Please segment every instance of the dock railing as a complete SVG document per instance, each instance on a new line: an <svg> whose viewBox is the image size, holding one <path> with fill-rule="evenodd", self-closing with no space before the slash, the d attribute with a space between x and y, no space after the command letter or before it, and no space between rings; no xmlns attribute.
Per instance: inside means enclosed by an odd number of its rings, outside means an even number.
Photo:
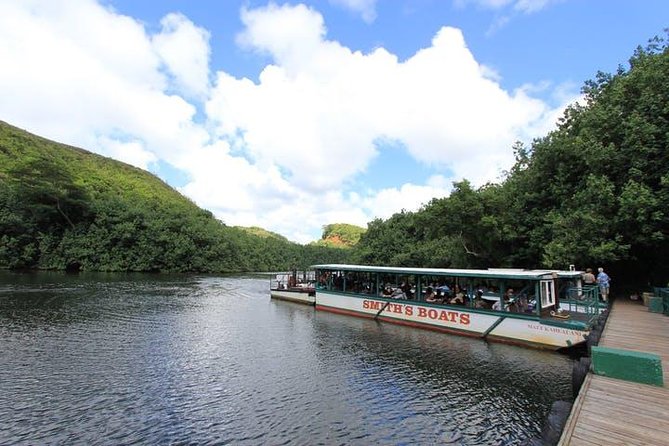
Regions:
<svg viewBox="0 0 669 446"><path fill-rule="evenodd" d="M600 301L599 287L596 285L586 285L584 286L572 287L566 288L563 296L560 300L560 307L569 311L586 315L586 318L591 322L597 318L601 312L608 308L608 303Z"/></svg>
<svg viewBox="0 0 669 446"><path fill-rule="evenodd" d="M669 315L669 288L667 287L654 287L654 295L662 298L663 306L663 312L665 315Z"/></svg>

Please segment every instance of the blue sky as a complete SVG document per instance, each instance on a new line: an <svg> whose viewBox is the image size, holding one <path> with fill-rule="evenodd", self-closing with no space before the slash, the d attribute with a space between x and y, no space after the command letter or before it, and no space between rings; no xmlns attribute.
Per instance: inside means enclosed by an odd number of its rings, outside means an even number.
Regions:
<svg viewBox="0 0 669 446"><path fill-rule="evenodd" d="M549 132L566 105L578 99L580 87L598 71L612 72L652 36L662 34L669 16L669 2L662 0L627 1L623 0L326 0L305 2L89 0L0 0L0 119L52 139L90 150L149 170L230 225L261 226L303 243L320 237L322 225L341 221L363 226L375 217L385 218L402 209L415 210L434 197L447 196L453 182L466 177L476 185L497 180L513 161L511 146L515 140L530 141Z"/></svg>

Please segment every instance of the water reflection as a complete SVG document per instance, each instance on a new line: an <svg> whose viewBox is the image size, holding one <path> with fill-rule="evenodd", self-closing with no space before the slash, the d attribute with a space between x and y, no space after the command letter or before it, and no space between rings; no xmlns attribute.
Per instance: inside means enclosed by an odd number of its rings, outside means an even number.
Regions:
<svg viewBox="0 0 669 446"><path fill-rule="evenodd" d="M306 306L269 300L266 279L250 277L215 277L124 275L90 275L68 276L57 274L18 275L0 272L0 421L0 444L71 443L95 443L310 444L401 444L416 443L485 444L516 444L539 429L553 399L570 398L570 360L563 356L327 313Z"/></svg>

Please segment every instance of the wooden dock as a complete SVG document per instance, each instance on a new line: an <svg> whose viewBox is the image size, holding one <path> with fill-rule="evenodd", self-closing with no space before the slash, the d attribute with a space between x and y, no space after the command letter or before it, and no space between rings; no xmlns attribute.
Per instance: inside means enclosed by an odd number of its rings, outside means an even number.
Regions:
<svg viewBox="0 0 669 446"><path fill-rule="evenodd" d="M618 299L614 304L599 343L600 346L653 353L661 356L664 381L664 387L641 384L609 378L589 373L585 380L566 423L559 445L669 445L669 317L661 314L652 313L644 306L637 303Z"/></svg>

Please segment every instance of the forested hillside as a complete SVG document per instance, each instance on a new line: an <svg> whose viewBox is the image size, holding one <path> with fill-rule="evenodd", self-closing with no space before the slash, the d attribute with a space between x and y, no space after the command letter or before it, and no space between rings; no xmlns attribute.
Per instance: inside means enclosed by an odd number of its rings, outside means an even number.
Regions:
<svg viewBox="0 0 669 446"><path fill-rule="evenodd" d="M468 181L458 182L450 197L434 200L418 212L402 212L385 221L377 220L370 223L356 250L358 261L373 264L454 267L538 267L567 268L571 263L580 268L606 266L618 284L666 284L669 277L669 52L666 40L656 38L645 48L638 48L626 67L613 74L600 73L583 87L586 103L568 108L555 131L525 147L519 142L513 147L517 161L502 184L491 184L474 190Z"/></svg>
<svg viewBox="0 0 669 446"><path fill-rule="evenodd" d="M449 267L544 267L557 268L606 266L617 283L664 284L669 280L669 51L666 41L656 38L647 48L638 48L626 67L613 74L600 73L583 87L585 103L569 107L556 130L526 147L518 142L513 148L517 160L502 183L473 188L467 180L456 183L450 197L434 200L416 212L404 212L370 222L366 231L351 225L326 225L322 241L306 246L291 243L282 237L259 228L235 228L224 225L151 174L116 161L40 138L0 122L0 268L25 268L118 271L195 271L208 272L279 270L319 263L355 261L368 264ZM353 246L353 249L335 249L330 246Z"/></svg>
<svg viewBox="0 0 669 446"><path fill-rule="evenodd" d="M0 268L109 271L172 271L223 272L285 270L320 262L345 261L347 254L344 250L315 246L304 246L288 242L284 237L270 237L255 230L228 227L154 176L140 169L76 148L56 143L33 135L0 121Z"/></svg>
<svg viewBox="0 0 669 446"><path fill-rule="evenodd" d="M359 242L361 235L367 230L363 228L351 224L338 223L334 224L328 224L323 227L322 239L312 242L312 245L342 248L352 248Z"/></svg>

